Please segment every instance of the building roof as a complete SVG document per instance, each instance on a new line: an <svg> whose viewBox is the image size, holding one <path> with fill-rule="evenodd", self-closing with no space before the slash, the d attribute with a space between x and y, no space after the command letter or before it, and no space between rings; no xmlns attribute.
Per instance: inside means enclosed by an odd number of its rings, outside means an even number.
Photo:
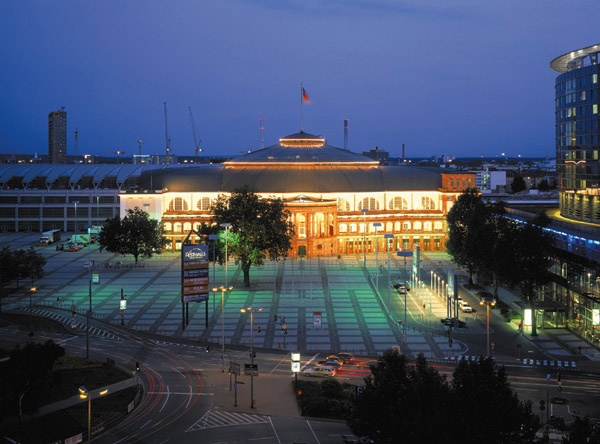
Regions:
<svg viewBox="0 0 600 444"><path fill-rule="evenodd" d="M600 44L595 45L589 46L584 48L566 53L554 59L550 63L550 67L556 71L563 73L583 66L583 60L585 56L600 52ZM578 65L577 61L581 62Z"/></svg>

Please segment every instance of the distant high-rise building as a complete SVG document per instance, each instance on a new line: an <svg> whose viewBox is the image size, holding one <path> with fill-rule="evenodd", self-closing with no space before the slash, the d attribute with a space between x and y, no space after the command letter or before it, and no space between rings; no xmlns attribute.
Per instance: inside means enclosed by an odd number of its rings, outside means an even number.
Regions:
<svg viewBox="0 0 600 444"><path fill-rule="evenodd" d="M600 113L599 109L600 105L600 67L598 63L600 45L594 45L564 54L551 61L550 67L559 72L555 84L555 119L557 186L560 197L560 212L562 216L575 220L600 224Z"/></svg>
<svg viewBox="0 0 600 444"><path fill-rule="evenodd" d="M48 141L49 145L48 152L50 164L62 164L66 163L67 149L67 114L63 106L60 110L50 112L48 116Z"/></svg>

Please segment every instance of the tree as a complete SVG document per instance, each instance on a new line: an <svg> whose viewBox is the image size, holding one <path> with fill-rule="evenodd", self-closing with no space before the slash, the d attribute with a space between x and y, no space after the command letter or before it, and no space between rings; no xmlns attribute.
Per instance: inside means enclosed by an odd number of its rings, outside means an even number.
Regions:
<svg viewBox="0 0 600 444"><path fill-rule="evenodd" d="M162 235L162 228L160 221L150 218L149 214L138 207L134 207L136 208L127 210L127 215L121 220L118 215L112 219L108 219L99 234L98 239L100 250L106 249L107 251L123 255L132 254L137 264L139 257L150 258L155 254L161 254L163 249L168 242Z"/></svg>
<svg viewBox="0 0 600 444"><path fill-rule="evenodd" d="M267 257L272 260L277 260L282 257L286 257L291 247L291 242L294 232L293 224L290 220L290 213L284 207L283 200L276 198L262 198L247 188L243 188L234 191L229 197L222 195L217 199L211 209L213 214L212 221L220 227L223 222L231 223L227 241L227 247L228 253L235 257L236 263L239 263L244 274L244 285L249 288L250 284L249 272L251 265L261 265ZM224 235L220 241L224 246Z"/></svg>
<svg viewBox="0 0 600 444"><path fill-rule="evenodd" d="M479 269L482 257L487 253L480 248L483 242L488 234L485 229L485 225L490 216L490 211L475 188L465 189L447 214L448 232L448 238L446 242L446 248L455 263L469 270L469 283L473 285L473 273Z"/></svg>
<svg viewBox="0 0 600 444"><path fill-rule="evenodd" d="M547 180L545 179L543 179L538 185L538 190L542 192L548 192L550 189L550 187Z"/></svg>
<svg viewBox="0 0 600 444"><path fill-rule="evenodd" d="M44 273L44 267L47 261L41 254L35 252L32 246L24 252L20 257L19 269L20 271L20 277L25 278L31 278L31 284L33 287L34 280L43 277Z"/></svg>
<svg viewBox="0 0 600 444"><path fill-rule="evenodd" d="M60 356L64 355L64 348L55 344L52 340L48 340L45 344L28 343L25 347L12 350L9 355L10 359L0 365L1 397L1 409L3 417L7 417L17 412L21 424L23 413L35 411L49 386L47 378L51 371L55 360Z"/></svg>
<svg viewBox="0 0 600 444"><path fill-rule="evenodd" d="M540 226L529 223L521 224L516 230L512 240L513 261L509 268L513 271L506 276L507 283L519 287L524 298L529 304L532 314L532 336L537 336L537 330L535 310L535 301L537 297L537 290L547 284L551 278L548 269L550 265L550 258L552 251L552 239Z"/></svg>
<svg viewBox="0 0 600 444"><path fill-rule="evenodd" d="M522 191L526 189L526 185L524 180L522 176L515 174L511 187L512 193L517 193Z"/></svg>
<svg viewBox="0 0 600 444"><path fill-rule="evenodd" d="M498 369L492 360L482 358L478 361L462 361L455 370L451 384L433 368L429 366L421 354L417 359L415 366L409 365L405 356L387 350L371 368L371 377L365 379L365 387L354 400L347 422L353 433L362 438L361 442L386 443L493 443L525 443L534 442L539 419L532 413L530 403L520 401L510 387L503 369Z"/></svg>

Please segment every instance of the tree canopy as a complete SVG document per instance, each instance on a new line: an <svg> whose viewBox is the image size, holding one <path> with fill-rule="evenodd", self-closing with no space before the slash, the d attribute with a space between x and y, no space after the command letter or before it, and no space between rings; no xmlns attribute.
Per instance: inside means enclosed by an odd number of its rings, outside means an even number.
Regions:
<svg viewBox="0 0 600 444"><path fill-rule="evenodd" d="M521 175L516 174L513 179L513 181L511 185L511 189L512 193L517 193L525 190L526 189L526 185L525 181Z"/></svg>
<svg viewBox="0 0 600 444"><path fill-rule="evenodd" d="M272 260L276 260L287 255L291 247L291 241L294 231L293 224L290 220L290 213L285 209L283 201L277 198L264 199L245 187L234 191L229 197L222 195L217 199L211 209L213 214L212 221L220 227L222 223L230 223L231 227L228 231L227 248L228 254L232 255L240 265L244 275L244 283L246 287L250 286L249 272L251 265L261 265L267 257ZM225 232L221 233L221 242L224 246L225 238Z"/></svg>
<svg viewBox="0 0 600 444"><path fill-rule="evenodd" d="M133 255L136 263L139 257L149 258L156 254L161 254L163 249L168 242L162 235L162 227L159 221L151 218L148 213L138 207L127 210L126 216L122 219L118 216L112 219L108 219L99 234L98 239L101 251L105 249L110 252L117 253L123 255Z"/></svg>
<svg viewBox="0 0 600 444"><path fill-rule="evenodd" d="M10 247L5 247L0 250L0 299L3 295L5 286L16 279L18 289L20 279L30 278L32 286L35 279L43 277L46 260L43 256L35 251L33 246L26 250L11 250Z"/></svg>
<svg viewBox="0 0 600 444"><path fill-rule="evenodd" d="M347 422L353 433L376 444L402 443L525 443L534 442L534 435L539 423L537 417L532 413L530 402L521 402L511 389L503 369L498 369L492 360L482 358L478 361L462 361L456 369L451 383L428 364L421 354L414 365L410 365L405 356L389 350L379 358L377 363L371 366L371 376L365 379L365 386L355 399Z"/></svg>

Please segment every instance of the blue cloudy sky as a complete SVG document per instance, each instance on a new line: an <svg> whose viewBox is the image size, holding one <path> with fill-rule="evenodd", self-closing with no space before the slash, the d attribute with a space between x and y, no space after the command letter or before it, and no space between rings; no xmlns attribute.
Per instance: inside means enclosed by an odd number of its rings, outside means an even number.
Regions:
<svg viewBox="0 0 600 444"><path fill-rule="evenodd" d="M304 109L304 130L325 136L332 145L343 146L343 118L350 118L350 150L361 151L379 147L397 155L405 142L408 157L448 153L460 156L495 155L554 156L554 79L556 75L549 67L550 59L572 50L600 42L597 23L600 7L598 0L430 0L163 0L5 0L0 17L0 88L0 153L47 153L47 114L63 105L68 111L69 153L73 152L75 128L79 130L79 153L101 153L119 148L129 155L137 151L137 140L142 138L144 153L163 153L165 144L163 102L168 104L169 133L175 155L193 155L194 146L188 106L192 107L199 137L207 155L234 154L259 147L258 118L266 118L266 145L275 144L279 137L300 130L300 81L312 100Z"/></svg>

